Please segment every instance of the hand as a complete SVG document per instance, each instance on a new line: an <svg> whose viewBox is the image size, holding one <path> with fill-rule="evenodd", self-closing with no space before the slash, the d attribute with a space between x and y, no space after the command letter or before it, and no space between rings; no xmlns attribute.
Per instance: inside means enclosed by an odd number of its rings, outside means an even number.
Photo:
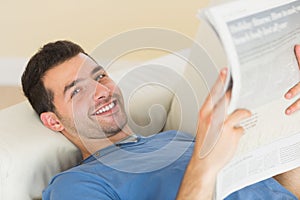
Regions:
<svg viewBox="0 0 300 200"><path fill-rule="evenodd" d="M289 90L288 91L285 95L286 100L287 99L291 99L296 96L296 95L300 93L300 82L299 82ZM286 114L289 115L300 109L300 99L297 99L293 104L288 107L285 111ZM300 68L300 45L296 45L295 48L295 54L297 59L299 70Z"/></svg>
<svg viewBox="0 0 300 200"><path fill-rule="evenodd" d="M223 69L217 81L210 94L205 101L199 113L199 119L198 123L197 136L196 140L194 153L197 160L201 159L201 163L205 162L209 167L210 171L217 174L220 169L232 158L236 150L238 143L240 139L243 134L244 130L239 124L242 120L251 116L250 111L243 109L239 109L227 116L227 109L229 101L230 101L231 91L228 91L222 98L218 99L215 97L220 96L216 93L220 93L224 88L223 86L227 75L227 69ZM207 134L211 134L210 128L214 130L219 131L219 137L209 153L204 158L200 157L200 151L202 150ZM219 128L214 128L217 126Z"/></svg>
<svg viewBox="0 0 300 200"><path fill-rule="evenodd" d="M212 199L215 182L218 172L233 156L239 141L244 131L243 128L238 126L239 122L245 118L250 117L251 113L249 111L240 109L227 116L227 107L230 97L230 92L227 92L225 96L218 99L218 93L222 92L223 86L227 73L227 69L223 69L215 85L203 105L199 113L197 133L193 155L188 166L177 197L177 200L184 199L196 200L203 199ZM216 143L206 156L202 158L200 155L201 150L204 144L205 139L208 133L211 134L209 130L214 123L215 119L220 120L220 124L216 123L220 128L216 130L220 132L219 137Z"/></svg>

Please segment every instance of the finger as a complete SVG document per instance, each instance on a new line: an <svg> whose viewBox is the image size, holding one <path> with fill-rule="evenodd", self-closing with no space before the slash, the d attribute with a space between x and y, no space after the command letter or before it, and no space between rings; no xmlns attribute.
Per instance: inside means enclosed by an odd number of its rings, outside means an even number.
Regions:
<svg viewBox="0 0 300 200"><path fill-rule="evenodd" d="M295 102L285 110L285 112L288 116L289 115L300 109L300 99L299 99Z"/></svg>
<svg viewBox="0 0 300 200"><path fill-rule="evenodd" d="M294 49L298 64L298 65L300 69L300 45L296 45Z"/></svg>
<svg viewBox="0 0 300 200"><path fill-rule="evenodd" d="M240 124L241 121L247 118L251 117L251 112L249 110L243 109L237 109L239 110L235 110L232 114L231 113L228 117L226 121L226 123L227 123L231 126L236 128L241 127Z"/></svg>
<svg viewBox="0 0 300 200"><path fill-rule="evenodd" d="M295 85L290 89L288 91L285 95L285 97L286 99L290 99L294 97L299 93L300 93L300 82Z"/></svg>
<svg viewBox="0 0 300 200"><path fill-rule="evenodd" d="M226 107L227 108L230 102L232 92L231 88L230 90L226 91L225 95L225 99Z"/></svg>
<svg viewBox="0 0 300 200"><path fill-rule="evenodd" d="M221 98L214 107L212 111L212 117L215 121L215 119L219 119L220 123L223 123L227 114L227 109L230 102L231 94L231 90L228 90ZM220 121L221 120L223 121Z"/></svg>
<svg viewBox="0 0 300 200"><path fill-rule="evenodd" d="M210 92L206 98L203 105L201 109L202 114L206 115L210 113L216 104L219 99L218 96L220 96L223 92L224 88L224 84L227 76L228 71L227 68L223 68L220 72L220 73L216 82Z"/></svg>

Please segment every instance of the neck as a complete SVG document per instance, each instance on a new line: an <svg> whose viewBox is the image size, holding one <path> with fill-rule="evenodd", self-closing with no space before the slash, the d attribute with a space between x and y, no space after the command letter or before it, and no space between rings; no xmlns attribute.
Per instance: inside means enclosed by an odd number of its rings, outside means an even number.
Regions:
<svg viewBox="0 0 300 200"><path fill-rule="evenodd" d="M120 141L124 139L133 134L132 130L127 126L125 126L121 131L114 135L110 137L101 139L85 139L81 138L80 144L75 144L76 146L80 148L83 158L84 159L95 153L95 152L107 147Z"/></svg>

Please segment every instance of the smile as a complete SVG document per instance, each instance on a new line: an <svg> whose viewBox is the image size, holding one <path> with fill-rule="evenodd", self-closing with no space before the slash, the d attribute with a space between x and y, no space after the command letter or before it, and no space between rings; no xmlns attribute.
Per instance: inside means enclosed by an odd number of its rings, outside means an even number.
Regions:
<svg viewBox="0 0 300 200"><path fill-rule="evenodd" d="M99 115L103 113L107 112L114 108L116 105L115 101L111 102L111 103L107 105L102 107L95 112L94 115Z"/></svg>

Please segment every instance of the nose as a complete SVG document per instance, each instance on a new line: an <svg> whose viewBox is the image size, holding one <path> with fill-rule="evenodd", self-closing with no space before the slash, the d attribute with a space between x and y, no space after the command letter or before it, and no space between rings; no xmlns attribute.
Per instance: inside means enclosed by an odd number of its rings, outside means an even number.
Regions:
<svg viewBox="0 0 300 200"><path fill-rule="evenodd" d="M96 82L95 87L94 97L94 101L98 101L104 99L105 99L110 96L110 93L111 91L109 87L98 82Z"/></svg>

